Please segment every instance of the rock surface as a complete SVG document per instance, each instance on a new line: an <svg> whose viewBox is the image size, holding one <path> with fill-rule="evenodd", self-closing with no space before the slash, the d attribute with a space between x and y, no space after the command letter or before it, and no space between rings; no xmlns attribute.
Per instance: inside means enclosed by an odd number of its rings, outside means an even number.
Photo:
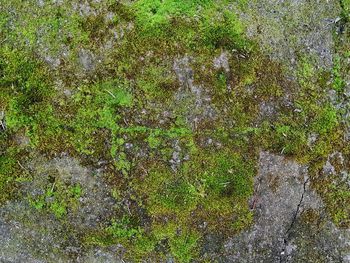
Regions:
<svg viewBox="0 0 350 263"><path fill-rule="evenodd" d="M332 67L332 60L334 52L333 31L337 17L339 20L340 6L337 1L321 0L314 1L300 0L290 0L286 1L272 0L264 0L260 1L249 1L249 6L245 12L241 14L242 20L247 24L247 35L258 38L269 55L273 58L283 62L294 70L299 56L305 55L310 57L316 59L316 65L325 68Z"/></svg>
<svg viewBox="0 0 350 263"><path fill-rule="evenodd" d="M325 262L349 262L350 248L349 230L338 230L325 214L324 207L320 198L310 189L307 171L307 167L277 155L261 151L259 159L259 171L255 181L255 194L250 204L255 211L255 223L250 230L235 237L225 244L225 251L229 254L226 262Z"/></svg>
<svg viewBox="0 0 350 263"><path fill-rule="evenodd" d="M22 183L21 191L23 195L30 196L29 200L37 198L45 194L48 188L55 190L55 184L64 183L67 187L78 184L84 189L76 204L74 211L67 211L68 221L65 222L55 217L52 213L48 214L34 207L27 201L23 202L11 201L0 208L0 262L118 262L116 250L100 249L85 250L80 241L80 233L91 230L106 223L111 216L115 202L108 191L108 185L102 180L100 172L93 169L84 167L75 159L68 156L63 156L50 160L37 156L34 161L27 165L26 169L36 175L34 181ZM46 205L57 201L60 197L54 196L46 196Z"/></svg>
<svg viewBox="0 0 350 263"><path fill-rule="evenodd" d="M38 1L24 5L0 4L0 30L9 16L8 31L0 31L0 56L0 87L10 91L0 102L0 140L0 160L8 170L17 175L12 177L0 171L0 189L12 189L7 201L0 204L0 263L126 263L127 245L143 252L160 253L163 262L203 262L191 256L203 256L208 262L237 263L350 263L350 237L348 205L350 182L350 88L348 34L342 1L320 0L268 0L234 1L218 13L219 24L215 24L210 10L201 14L202 6L187 5L187 11L173 1L132 1L94 1ZM27 46L33 57L44 63L43 76L53 79L52 86L39 92L43 79L26 73L35 67L20 64L16 55L11 58L11 44L16 52ZM239 29L232 34L230 21L242 25L248 38L259 46L254 54L239 49ZM145 255L137 255L139 262L161 262ZM210 211L219 219L215 229L206 212ZM230 230L217 232L228 217ZM157 35L163 29L173 44ZM300 156L292 150L301 141L298 149L306 155ZM7 44L7 32L15 32L12 41ZM40 20L42 16L54 18L48 24ZM182 35L182 23L192 29ZM147 37L151 30L157 32L155 39ZM6 59L15 61L8 71ZM187 23L199 22L204 21L198 28ZM242 228L230 229L242 220ZM16 78L23 66L24 77ZM324 108L331 109L323 115L318 113ZM209 27L211 35L201 38ZM189 45L198 45L198 39L203 42L198 49ZM21 14L23 8L34 15ZM26 44L16 46L18 38ZM314 101L307 105L309 95ZM4 152L12 158L2 158ZM57 13L51 16L52 6Z"/></svg>

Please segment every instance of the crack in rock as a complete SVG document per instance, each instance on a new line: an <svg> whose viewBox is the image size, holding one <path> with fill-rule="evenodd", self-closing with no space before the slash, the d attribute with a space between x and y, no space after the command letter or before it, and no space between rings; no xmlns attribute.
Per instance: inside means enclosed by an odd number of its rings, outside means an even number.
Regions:
<svg viewBox="0 0 350 263"><path fill-rule="evenodd" d="M286 262L285 256L286 252L286 249L288 245L290 236L290 232L292 229L297 220L297 218L300 213L300 209L304 200L304 196L307 190L306 188L309 181L309 177L308 177L303 184L303 190L302 194L300 198L300 202L298 204L292 220L290 225L285 234L284 242L281 253L280 254L280 263L282 263ZM302 211L301 212L302 214Z"/></svg>
<svg viewBox="0 0 350 263"><path fill-rule="evenodd" d="M282 262L286 263L299 262L313 262L308 260L316 255L319 262L339 262L339 258L345 258L347 254L345 244L349 238L331 223L324 212L324 206L321 199L309 187L308 167L285 157L261 151L259 159L259 167L258 174L255 179L256 190L252 201L255 214L254 220L255 224L248 230L230 239L225 245L225 262L250 263ZM304 217L309 213L314 214L317 220L305 221ZM331 244L326 240L332 240Z"/></svg>

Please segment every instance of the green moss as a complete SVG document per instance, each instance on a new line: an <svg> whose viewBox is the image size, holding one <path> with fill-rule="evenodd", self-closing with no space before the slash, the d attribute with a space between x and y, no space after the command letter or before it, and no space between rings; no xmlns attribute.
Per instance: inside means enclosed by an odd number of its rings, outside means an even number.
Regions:
<svg viewBox="0 0 350 263"><path fill-rule="evenodd" d="M126 239L126 240L130 239L134 237L140 233L140 230L136 228L130 227L130 218L124 215L120 221L113 221L111 225L107 229L107 233L111 235L115 238L120 239Z"/></svg>
<svg viewBox="0 0 350 263"><path fill-rule="evenodd" d="M147 139L147 141L150 147L153 148L158 148L156 147L160 146L161 142L162 141L153 134L151 134Z"/></svg>
<svg viewBox="0 0 350 263"><path fill-rule="evenodd" d="M60 219L64 219L68 212L73 213L77 208L79 202L78 201L81 196L83 192L81 187L79 184L73 185L68 186L59 181L55 181L52 185L48 185L46 189L44 194L34 197L36 198L29 197L29 201L30 205L38 210L45 211L52 213L56 218Z"/></svg>
<svg viewBox="0 0 350 263"><path fill-rule="evenodd" d="M169 253L179 262L201 261L198 252L204 232L199 226L207 224L206 231L232 235L249 227L253 222L253 214L247 202L253 193L253 179L256 172L257 153L262 149L293 156L310 166L312 181L317 179L315 175L322 167L321 161L337 149L342 149L342 124L339 111L328 102L328 91L334 88L340 95L344 88L344 77L343 57L335 58L333 71L327 73L316 68L312 57L300 56L296 83L285 80L281 65L271 61L260 52L254 42L244 36L245 30L233 8L246 8L247 1L183 1L156 1L142 0L130 2L101 1L90 5L113 13L109 21L101 11L82 18L70 3L56 4L45 3L45 8L33 8L35 2L17 3L13 6L20 14L16 20L10 13L1 13L0 22L0 66L1 110L5 110L6 132L0 134L6 143L0 144L5 155L0 157L0 202L10 197L15 189L15 183L25 177L18 174L20 155L14 149L16 135L25 133L30 139L31 149L53 156L65 151L97 167L101 161L107 162L108 178L119 201L123 199L130 204L127 208L120 204L111 223L84 235L84 245L108 246L119 242L126 248L128 257L137 261L148 257L157 263ZM39 210L48 212L63 220L68 213L74 212L84 191L81 185L67 185L58 181L53 185L48 185L45 193L30 200L31 205ZM343 186L334 188L328 181L321 186L314 186L325 199L330 214L338 225L348 223L344 206L348 201L347 189ZM174 61L185 56L190 58L188 75L199 92L181 86L174 70ZM76 66L81 48L92 51L101 61L93 72L83 72ZM41 46L49 46L46 56L59 56L63 46L69 49L67 57L60 57L61 65L54 69L45 65L37 53ZM226 50L229 54L229 72L213 68L213 59ZM98 50L112 37L111 32L122 32L111 50ZM260 107L268 103L276 107L275 112L265 117ZM178 155L180 163L171 167L169 160ZM316 141L311 145L308 138L316 133ZM71 96L63 95L63 89L71 90ZM290 97L288 107L283 99ZM14 30L9 29L12 22Z"/></svg>
<svg viewBox="0 0 350 263"><path fill-rule="evenodd" d="M65 204L63 203L58 202L54 202L50 205L50 209L57 218L61 218L67 213L67 209Z"/></svg>
<svg viewBox="0 0 350 263"><path fill-rule="evenodd" d="M174 224L181 229L189 225L198 225L205 220L211 229L230 229L226 231L237 231L246 227L251 224L252 221L244 218L252 218L248 206L248 201L253 189L253 184L252 180L254 172L254 167L247 163L238 155L232 152L225 154L221 153L215 154L206 153L206 154L201 153L193 160L186 163L180 173L180 177L174 175L166 167L153 167L147 170L150 172L145 180L134 182L133 184L138 193L143 204L151 216L155 219L165 217L170 217ZM162 228L158 227L158 233L163 231L167 232L168 224ZM231 228L232 220L232 215L238 215L234 221L235 226ZM218 225L218 218L220 218L220 225Z"/></svg>
<svg viewBox="0 0 350 263"><path fill-rule="evenodd" d="M149 99L157 98L161 98L166 100L171 94L174 88L175 78L168 72L171 72L167 65L159 66L151 64L145 70L145 71L137 76L137 87L144 92L144 95ZM156 64L161 63L161 61L155 61Z"/></svg>
<svg viewBox="0 0 350 263"><path fill-rule="evenodd" d="M338 116L339 118L338 111L332 106L328 105L324 105L323 109L319 112L317 117L316 117L314 122L312 124L312 130L321 135L328 134L335 130L335 129L338 125Z"/></svg>
<svg viewBox="0 0 350 263"><path fill-rule="evenodd" d="M350 221L349 212L349 208L348 203L350 199L350 192L348 187L345 182L338 181L335 176L331 176L331 178L321 180L321 182L315 186L324 198L324 200L327 205L326 207L332 218L334 223L340 227L344 227L345 228L349 225Z"/></svg>
<svg viewBox="0 0 350 263"><path fill-rule="evenodd" d="M212 10L209 9L204 17L204 21L201 27L201 34L203 37L204 44L213 49L220 48L224 48L229 50L234 49L249 49L249 43L243 36L243 28L238 19L234 13L226 10L222 10L218 15L218 18L212 16Z"/></svg>
<svg viewBox="0 0 350 263"><path fill-rule="evenodd" d="M126 107L131 107L133 103L132 95L127 90L127 86L117 81L106 81L90 86L84 86L80 87L78 92L72 98L73 109L76 110L74 118L67 120L71 130L69 139L71 144L73 144L78 153L82 153L90 155L94 155L96 149L100 148L97 145L99 141L94 135L98 131L105 129L109 130L112 138L111 157L116 157L115 149L119 146L120 142L118 136L119 124L121 117L118 113L118 108Z"/></svg>
<svg viewBox="0 0 350 263"><path fill-rule="evenodd" d="M88 40L88 34L82 30L81 25L82 19L78 14L78 12L73 10L69 4L63 4L47 3L39 8L37 1L29 1L25 2L3 3L5 4L1 7L9 12L8 21L10 23L3 25L6 29L11 22L12 28L7 36L7 41L12 42L17 46L23 47L36 48L41 45L47 47L49 55L54 56L60 53L64 44L75 48L82 43ZM17 12L21 15L14 18L13 14Z"/></svg>
<svg viewBox="0 0 350 263"><path fill-rule="evenodd" d="M0 204L4 204L8 200L18 197L17 188L20 183L25 182L29 180L30 176L29 172L24 168L22 164L24 164L28 153L23 148L17 147L12 143L10 139L11 137L3 132L0 132Z"/></svg>
<svg viewBox="0 0 350 263"><path fill-rule="evenodd" d="M303 148L307 145L307 134L305 130L299 126L300 127L293 125L294 126L282 125L278 124L276 127L276 130L279 146L282 149L281 152L287 154L298 154L302 155L303 153L301 152Z"/></svg>
<svg viewBox="0 0 350 263"><path fill-rule="evenodd" d="M232 195L238 197L249 197L252 193L252 186L253 168L243 161L241 156L233 153L222 153L212 156L210 156L209 160L213 166L209 169L208 173L203 179L205 182L207 188L214 193L220 195Z"/></svg>
<svg viewBox="0 0 350 263"><path fill-rule="evenodd" d="M137 2L132 6L135 10L136 18L137 23L143 28L145 32L155 36L164 32L164 28L168 28L171 24L171 20L168 18L179 17L190 17L196 14L196 11L202 6L208 6L213 2L210 0L206 0L186 1L188 0L178 1L167 0L165 1L158 1L142 0Z"/></svg>
<svg viewBox="0 0 350 263"><path fill-rule="evenodd" d="M0 203L7 199L10 194L10 187L13 183L15 179L14 172L15 174L15 170L17 167L17 163L15 158L9 154L5 155L0 156L0 193L1 191L0 199Z"/></svg>
<svg viewBox="0 0 350 263"><path fill-rule="evenodd" d="M179 262L183 263L187 263L192 261L196 255L196 253L197 243L200 238L199 234L193 233L181 233L183 234L174 237L170 239L169 244L171 253L178 261Z"/></svg>
<svg viewBox="0 0 350 263"><path fill-rule="evenodd" d="M340 93L343 91L346 85L346 84L341 74L341 64L342 62L340 57L338 56L336 56L334 60L333 71L333 89Z"/></svg>
<svg viewBox="0 0 350 263"><path fill-rule="evenodd" d="M339 1L342 9L342 14L341 12L342 17L346 20L344 21L349 21L350 9L350 1L348 0L341 0Z"/></svg>

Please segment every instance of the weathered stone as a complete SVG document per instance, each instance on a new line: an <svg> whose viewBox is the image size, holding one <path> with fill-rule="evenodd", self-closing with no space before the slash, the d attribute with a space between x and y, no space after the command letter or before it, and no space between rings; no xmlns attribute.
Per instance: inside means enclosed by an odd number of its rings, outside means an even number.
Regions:
<svg viewBox="0 0 350 263"><path fill-rule="evenodd" d="M297 0L279 1L281 0L264 0L262 1L250 1L247 9L240 14L241 20L246 24L248 35L259 40L265 50L272 58L283 62L294 70L298 60L298 56L305 55L316 58L315 66L319 66L325 68L331 68L334 50L333 33L335 22L340 13L340 6L338 1L319 0L315 1Z"/></svg>
<svg viewBox="0 0 350 263"><path fill-rule="evenodd" d="M326 218L322 220L326 222L324 226L318 226L316 222L312 222L304 223L300 217L305 211L311 210L320 211L319 213L324 214L322 200L309 188L309 181L307 173L307 166L300 165L293 160L289 160L283 157L265 152L261 152L259 160L259 171L255 181L255 193L251 201L251 206L255 213L255 223L250 230L232 238L225 246L227 257L227 262L302 262L315 262L311 256L314 250L312 246L301 247L301 243L314 244L318 249L315 256L324 262L342 262L340 260L345 260L350 251L348 246L349 240L346 236L346 232L338 229ZM329 240L330 236L333 240L333 244L329 244L323 240ZM299 228L306 229L304 234L298 231ZM308 261L297 261L301 258ZM305 253L310 256L304 257Z"/></svg>
<svg viewBox="0 0 350 263"><path fill-rule="evenodd" d="M83 193L78 200L77 208L73 210L68 210L65 220L58 219L52 214L36 209L30 205L28 201L10 201L4 206L0 207L0 262L80 262L118 262L117 253L100 250L85 251L80 240L82 233L93 230L100 226L109 222L115 203L109 192L109 188L98 171L80 165L78 161L73 158L66 156L59 157L51 160L37 156L35 160L24 167L34 175L34 181L23 183L20 191L30 200L45 194L47 187L55 189L55 182L62 182L68 185L80 184Z"/></svg>

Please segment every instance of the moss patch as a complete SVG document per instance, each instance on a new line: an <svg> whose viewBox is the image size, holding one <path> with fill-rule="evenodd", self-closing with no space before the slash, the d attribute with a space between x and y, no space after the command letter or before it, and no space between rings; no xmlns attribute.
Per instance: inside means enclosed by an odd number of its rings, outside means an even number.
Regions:
<svg viewBox="0 0 350 263"><path fill-rule="evenodd" d="M12 6L6 4L3 8L14 12L1 12L0 85L1 90L0 107L5 114L6 129L0 127L2 152L0 178L1 202L13 197L17 185L13 183L20 178L20 147L15 139L21 133L29 137L29 149L52 157L64 151L94 167L106 162L108 173L107 178L119 204L109 224L81 236L85 246L104 246L120 243L127 249L129 259L152 258L155 262L170 255L180 262L189 262L193 259L201 260L200 249L203 236L212 232L220 232L224 236L233 235L249 227L253 222L253 213L247 205L253 192L253 179L256 172L257 153L262 149L283 153L310 165L312 183L326 201L330 215L338 225L348 225L348 218L339 202L346 204L350 198L346 186L339 187L326 180L320 183L319 177L322 164L333 151L344 150L342 112L329 101L329 91L334 90L340 95L344 89L343 53L336 57L333 70L327 72L316 67L312 58L300 54L296 81L286 80L282 65L266 57L254 41L245 37L243 27L228 1L153 1L143 0L130 3L103 1L89 5L90 9L76 6L80 3L45 3L43 8L35 8L28 4L17 3ZM68 186L57 183L30 204L39 210L46 209L63 221L68 209L73 209L81 193L80 185ZM213 61L223 54L227 54L227 69L213 66ZM36 10L34 19L28 17L31 9ZM246 1L239 1L239 6L244 9Z"/></svg>

